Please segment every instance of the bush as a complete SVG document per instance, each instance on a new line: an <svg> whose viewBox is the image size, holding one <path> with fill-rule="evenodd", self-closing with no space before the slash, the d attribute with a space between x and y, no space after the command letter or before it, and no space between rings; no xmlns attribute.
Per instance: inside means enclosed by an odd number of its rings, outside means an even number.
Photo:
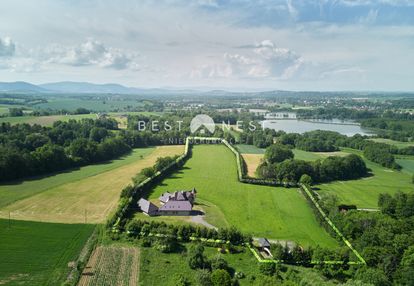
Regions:
<svg viewBox="0 0 414 286"><path fill-rule="evenodd" d="M231 286L232 284L231 277L229 273L225 270L221 269L216 269L218 270L214 270L211 275L212 284L215 286Z"/></svg>
<svg viewBox="0 0 414 286"><path fill-rule="evenodd" d="M208 267L207 259L204 255L204 247L200 244L194 244L196 245L191 245L188 251L188 263L191 269L201 269L206 268L207 265Z"/></svg>
<svg viewBox="0 0 414 286"><path fill-rule="evenodd" d="M276 271L276 267L275 263L261 263L259 267L260 272L265 275L269 276L273 276L274 275Z"/></svg>
<svg viewBox="0 0 414 286"><path fill-rule="evenodd" d="M197 281L200 286L212 286L213 284L211 278L211 273L206 269L202 269L197 272Z"/></svg>
<svg viewBox="0 0 414 286"><path fill-rule="evenodd" d="M211 269L213 270L220 269L227 270L228 268L228 264L226 260L220 255L217 255L210 260Z"/></svg>

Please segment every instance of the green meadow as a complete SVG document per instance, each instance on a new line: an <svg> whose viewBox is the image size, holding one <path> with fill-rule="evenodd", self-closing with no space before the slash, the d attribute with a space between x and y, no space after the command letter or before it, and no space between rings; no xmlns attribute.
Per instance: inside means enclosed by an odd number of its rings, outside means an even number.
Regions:
<svg viewBox="0 0 414 286"><path fill-rule="evenodd" d="M236 145L236 146L238 150L241 154L264 154L265 150L266 149L259 148L253 145L241 144Z"/></svg>
<svg viewBox="0 0 414 286"><path fill-rule="evenodd" d="M393 145L399 148L404 148L410 146L414 146L414 142L402 142L389 139L381 138L374 138L369 140L371 140L371 141Z"/></svg>
<svg viewBox="0 0 414 286"><path fill-rule="evenodd" d="M364 160L368 168L371 169L372 176L356 180L334 182L317 186L321 190L317 191L322 195L332 193L338 197L341 203L348 204L354 204L361 208L377 208L378 195L381 193L386 193L393 194L399 191L406 192L410 192L414 191L414 185L410 174L404 170L414 167L414 160L406 160L405 165L402 171L393 170L383 167L364 158ZM344 148L343 151L357 154L363 157L362 152L356 150Z"/></svg>
<svg viewBox="0 0 414 286"><path fill-rule="evenodd" d="M217 227L221 227L234 225L243 232L250 233L254 236L262 236L275 239L295 241L305 246L314 246L319 245L327 247L335 247L339 244L326 233L316 220L312 211L303 195L295 188L285 188L253 185L240 183L237 179L236 163L234 154L223 145L199 145L193 147L192 156L186 163L183 168L159 184L149 195L149 199L156 201L163 192L189 189L196 187L199 206L205 213L207 222Z"/></svg>
<svg viewBox="0 0 414 286"><path fill-rule="evenodd" d="M134 149L132 153L119 159L116 159L109 162L91 165L54 174L42 177L38 177L19 181L4 183L0 184L0 209L17 201L35 195L44 191L56 188L62 185L75 182L80 181L93 176L116 169L122 166L133 163L154 151L154 148L144 148L142 149Z"/></svg>
<svg viewBox="0 0 414 286"><path fill-rule="evenodd" d="M11 220L9 228L9 221L0 219L0 285L24 285L33 286L60 285L65 281L69 270L68 263L76 260L83 246L92 232L94 227L93 225L40 223L36 222L18 221Z"/></svg>

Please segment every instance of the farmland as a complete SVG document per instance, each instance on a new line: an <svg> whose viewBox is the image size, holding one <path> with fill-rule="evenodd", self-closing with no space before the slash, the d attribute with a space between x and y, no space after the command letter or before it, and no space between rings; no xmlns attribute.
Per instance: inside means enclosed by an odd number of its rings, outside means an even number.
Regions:
<svg viewBox="0 0 414 286"><path fill-rule="evenodd" d="M10 228L7 220L0 219L0 285L28 285L32 286L59 285L65 280L69 270L68 263L75 260L92 231L94 226L85 224L81 225L71 224L59 224L19 221L11 221Z"/></svg>
<svg viewBox="0 0 414 286"><path fill-rule="evenodd" d="M291 189L245 184L238 182L236 174L236 165L234 155L225 146L202 145L193 147L193 154L181 170L165 180L150 193L149 199L156 200L162 192L189 189L194 187L198 190L197 198L216 206L213 211L206 211L206 219L209 223L218 227L226 226L222 219L215 219L224 217L228 225L234 225L242 231L257 236L265 236L271 238L296 241L306 246L318 244L329 247L334 247L338 244L318 224L306 200L297 189Z"/></svg>
<svg viewBox="0 0 414 286"><path fill-rule="evenodd" d="M367 167L371 169L373 176L357 180L341 181L325 184L318 186L320 189L319 193L322 195L329 193L335 194L339 199L341 203L350 204L354 204L361 208L377 208L378 195L381 193L386 193L393 194L399 191L406 192L413 192L413 186L410 175L403 171L392 170L381 166L368 160L364 159ZM345 152L356 153L362 156L360 151L349 149L344 149ZM411 160L406 167L413 165Z"/></svg>
<svg viewBox="0 0 414 286"><path fill-rule="evenodd" d="M27 115L18 117L0 117L0 124L4 122L8 122L12 124L12 125L25 123L33 125L34 124L38 124L44 126L52 126L54 122L59 121L79 120L85 118L95 119L99 116L93 112L89 114L76 114L60 115L38 116L31 116ZM129 112L121 113L111 112L107 114L112 118L118 121L120 128L126 128L126 118L124 115L132 114L153 115L159 115L159 113L153 112Z"/></svg>
<svg viewBox="0 0 414 286"><path fill-rule="evenodd" d="M106 163L87 166L76 170L60 173L42 178L7 184L3 184L0 188L0 216L7 217L10 211L12 218L42 221L75 223L87 221L97 223L103 222L111 211L115 208L122 188L131 182L131 178L143 168L152 166L158 157L175 155L183 152L183 146L164 146L155 148L136 149L133 153L121 159Z"/></svg>
<svg viewBox="0 0 414 286"><path fill-rule="evenodd" d="M255 172L257 168L260 164L261 160L262 160L263 156L262 154L242 154L243 159L245 162L247 166L247 173L249 177L255 177Z"/></svg>
<svg viewBox="0 0 414 286"><path fill-rule="evenodd" d="M135 247L107 246L100 246L95 249L82 273L78 286L110 285L129 286L138 284L140 257L140 250Z"/></svg>

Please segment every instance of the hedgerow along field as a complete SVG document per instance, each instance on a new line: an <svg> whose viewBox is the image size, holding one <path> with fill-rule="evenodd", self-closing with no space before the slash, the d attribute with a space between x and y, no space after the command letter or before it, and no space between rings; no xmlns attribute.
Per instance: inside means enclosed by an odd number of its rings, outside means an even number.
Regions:
<svg viewBox="0 0 414 286"><path fill-rule="evenodd" d="M198 192L196 198L215 206L215 208L204 209L203 204L199 205L206 213L206 221L217 227L233 225L242 231L257 236L262 236L274 239L296 241L305 246L314 246L319 245L327 247L337 247L337 242L326 233L323 228L319 226L312 211L303 195L295 188L286 188L254 185L240 183L237 178L237 168L234 154L223 145L198 145L193 147L192 156L186 163L182 169L163 181L149 194L149 199L156 201L161 194L166 191L187 190L195 187Z"/></svg>
<svg viewBox="0 0 414 286"><path fill-rule="evenodd" d="M140 249L136 247L114 246L98 246L92 254L81 276L78 286L93 286L110 285L127 286L138 285L140 257Z"/></svg>
<svg viewBox="0 0 414 286"><path fill-rule="evenodd" d="M94 229L94 225L82 224L63 224L16 221L12 220L10 223L10 229L8 220L0 219L0 285L23 285L34 286L59 285L65 281L69 271L68 263L76 260L83 246Z"/></svg>
<svg viewBox="0 0 414 286"><path fill-rule="evenodd" d="M414 192L414 187L410 173L403 171L397 171L383 167L364 158L361 151L345 148L342 150L349 153L354 153L362 156L367 166L372 172L372 176L356 180L340 181L319 185L320 190L318 191L322 196L329 193L334 194L339 198L340 203L349 204L354 204L359 208L377 208L378 196L379 194L384 193L394 194L399 191L404 192Z"/></svg>
<svg viewBox="0 0 414 286"><path fill-rule="evenodd" d="M131 178L144 168L154 165L157 158L182 154L184 149L182 145L176 146L163 146L152 148L135 149L131 154L123 158L106 163L86 166L79 169L48 176L40 179L29 180L0 186L0 217L7 218L10 212L12 218L27 220L72 223L82 223L86 221L92 223L103 223L111 212L116 208L121 190L131 182Z"/></svg>

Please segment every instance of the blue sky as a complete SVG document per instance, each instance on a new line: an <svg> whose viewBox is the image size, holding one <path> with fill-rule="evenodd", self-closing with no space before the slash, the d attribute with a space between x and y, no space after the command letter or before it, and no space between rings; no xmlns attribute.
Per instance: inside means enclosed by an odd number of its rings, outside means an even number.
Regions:
<svg viewBox="0 0 414 286"><path fill-rule="evenodd" d="M3 0L0 4L0 81L14 81L21 80L37 83L57 81L86 81L98 83L112 82L137 87L218 88L233 90L263 90L276 89L299 90L329 90L414 91L414 0L334 0L297 0L254 1L240 0L205 0L113 1L99 0L83 1L43 0L39 1Z"/></svg>

